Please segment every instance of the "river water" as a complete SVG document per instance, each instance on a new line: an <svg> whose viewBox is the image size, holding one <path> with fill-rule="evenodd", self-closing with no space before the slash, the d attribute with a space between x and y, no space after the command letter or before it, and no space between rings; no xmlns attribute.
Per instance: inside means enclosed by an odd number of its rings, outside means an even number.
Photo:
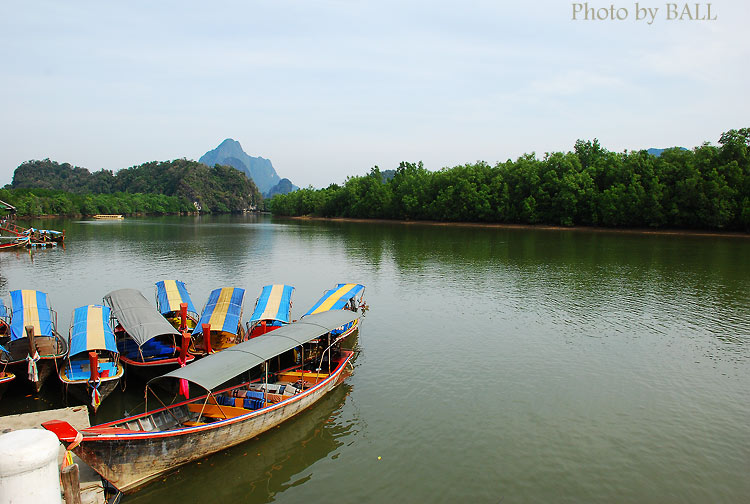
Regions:
<svg viewBox="0 0 750 504"><path fill-rule="evenodd" d="M39 226L66 230L66 248L0 253L0 295L22 288L47 291L65 335L74 307L98 302L111 290L132 286L153 300L156 280L175 278L185 281L197 306L203 306L211 289L228 285L246 288L243 321L248 319L262 286L273 282L295 285L293 316L297 318L338 281L366 284L365 300L371 307L352 345L360 350L352 377L321 403L257 439L199 461L124 499L127 504L210 502L634 502L747 502L750 490L750 248L749 238L627 234L570 230L537 230L281 220L265 216L199 217L129 218L119 222L56 220L35 222ZM60 390L51 385L38 399L12 389L3 397L0 412L7 413L61 406ZM93 422L101 422L135 409L143 395L136 382L107 398Z"/></svg>

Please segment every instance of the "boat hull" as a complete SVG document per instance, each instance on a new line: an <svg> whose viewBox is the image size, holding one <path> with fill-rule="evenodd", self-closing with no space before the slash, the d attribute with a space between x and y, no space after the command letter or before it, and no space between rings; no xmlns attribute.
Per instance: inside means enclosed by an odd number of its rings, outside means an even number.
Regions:
<svg viewBox="0 0 750 504"><path fill-rule="evenodd" d="M233 418L195 426L163 431L135 431L131 433L108 435L106 427L122 421L83 430L84 439L73 451L105 479L124 493L132 493L156 478L187 463L249 440L281 423L314 404L343 381L348 376L346 368L354 352L343 352L342 359L334 372L326 379L307 390L282 402ZM144 418L144 414L131 418Z"/></svg>

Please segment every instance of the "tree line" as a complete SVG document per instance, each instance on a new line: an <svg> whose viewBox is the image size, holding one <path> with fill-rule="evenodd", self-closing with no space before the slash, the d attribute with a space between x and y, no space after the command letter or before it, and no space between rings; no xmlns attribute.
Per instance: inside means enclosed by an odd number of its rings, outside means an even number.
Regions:
<svg viewBox="0 0 750 504"><path fill-rule="evenodd" d="M533 153L492 166L483 161L430 172L420 163L402 162L393 175L386 177L376 165L368 175L348 177L343 185L332 184L326 188L317 190L311 187L284 195L275 195L267 206L276 215L450 221L492 223L538 224L572 226L639 227L738 230L750 231L750 127L722 133L717 147L706 143L691 150L676 148L666 150L657 158L644 150L616 153L604 149L597 140L576 142L573 151L548 153L540 160Z"/></svg>
<svg viewBox="0 0 750 504"><path fill-rule="evenodd" d="M45 159L25 162L15 170L13 182L0 191L0 199L15 206L19 215L26 216L49 215L91 215L101 213L133 214L137 213L154 214L196 212L197 206L204 212L215 213L239 212L261 206L263 199L255 184L242 173L232 167L219 165L208 167L198 162L184 159L161 162L151 162L121 170L116 173L106 170L91 173L86 169Z"/></svg>

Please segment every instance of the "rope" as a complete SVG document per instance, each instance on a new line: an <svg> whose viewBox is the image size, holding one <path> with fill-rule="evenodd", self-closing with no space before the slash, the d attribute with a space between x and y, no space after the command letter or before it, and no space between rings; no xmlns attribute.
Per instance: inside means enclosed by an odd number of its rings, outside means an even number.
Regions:
<svg viewBox="0 0 750 504"><path fill-rule="evenodd" d="M73 464L72 454L72 450L76 447L81 443L83 439L83 435L81 432L77 432L75 440L69 445L63 458L62 467L61 465L61 470L68 466Z"/></svg>

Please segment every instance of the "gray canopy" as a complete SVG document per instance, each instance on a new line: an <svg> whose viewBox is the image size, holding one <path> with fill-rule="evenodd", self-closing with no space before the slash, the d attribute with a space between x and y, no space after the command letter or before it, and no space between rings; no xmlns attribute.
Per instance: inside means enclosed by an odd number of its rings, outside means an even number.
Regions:
<svg viewBox="0 0 750 504"><path fill-rule="evenodd" d="M246 371L282 353L308 342L358 318L357 313L347 310L336 310L308 316L297 322L282 327L271 332L210 355L188 365L153 379L151 381L163 378L185 379L206 389L211 390Z"/></svg>
<svg viewBox="0 0 750 504"><path fill-rule="evenodd" d="M180 336L180 334L138 290L132 289L121 289L108 293L103 299L111 308L114 316L133 340L140 346L156 336L165 335L171 335Z"/></svg>

